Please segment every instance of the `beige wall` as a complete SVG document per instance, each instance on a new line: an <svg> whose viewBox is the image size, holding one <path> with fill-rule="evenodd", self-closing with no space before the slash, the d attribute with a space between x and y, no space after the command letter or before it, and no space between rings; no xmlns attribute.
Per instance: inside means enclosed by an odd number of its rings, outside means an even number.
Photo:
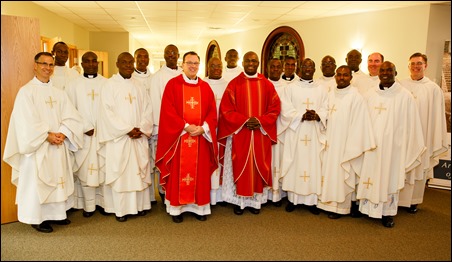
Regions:
<svg viewBox="0 0 452 262"><path fill-rule="evenodd" d="M103 51L108 52L109 62L108 69L109 77L118 72L116 65L116 61L119 54L123 52L129 52L129 33L125 32L126 33L120 33L98 32L90 32L90 50Z"/></svg>
<svg viewBox="0 0 452 262"><path fill-rule="evenodd" d="M335 58L338 65L345 64L345 59L347 52L354 48L360 48L363 54L363 61L360 69L367 73L367 55L373 52L380 52L385 56L385 60L389 60L395 64L398 71L398 79L410 77L407 65L408 57L415 52L426 53L431 61L439 61L437 66L432 65L427 72L432 81L435 77L439 84L441 74L439 64L442 57L442 47L446 36L450 37L450 8L441 6L436 6L430 10L430 6L417 6L413 7L374 12L326 18L283 24L278 26L268 27L216 38L223 53L230 48L237 49L241 58L246 51L254 51L260 55L266 37L276 28L280 26L289 26L295 29L300 35L303 41L305 49L305 55L315 61L317 70L314 78L320 77L321 73L319 66L322 58L326 55L331 55ZM205 39L202 45L204 49L212 39Z"/></svg>
<svg viewBox="0 0 452 262"><path fill-rule="evenodd" d="M428 67L426 73L427 76L441 86L441 78L443 58L444 46L446 40L451 40L451 11L450 7L437 5L431 5L430 14L430 21L428 30L427 41L427 49L426 53L429 59L428 62Z"/></svg>
<svg viewBox="0 0 452 262"><path fill-rule="evenodd" d="M1 14L17 16L38 18L40 22L40 33L42 37L53 38L57 37L62 41L75 46L81 49L89 49L89 32L75 25L66 19L51 12L29 1L1 1Z"/></svg>
<svg viewBox="0 0 452 262"><path fill-rule="evenodd" d="M190 50L179 50L182 56L185 52L193 50L197 52L204 61L205 51L210 41L215 40L219 43L223 58L227 50L231 48L237 49L240 56L251 50L260 54L265 39L277 26L289 26L298 31L304 43L306 55L317 63L317 70L315 78L320 76L319 62L327 54L334 56L338 65L345 64L346 53L353 48L361 49L363 56L362 71L367 72L366 58L369 53L376 51L383 53L386 60L393 62L397 67L399 79L409 77L407 62L410 55L415 52L425 52L429 58L429 68L426 75L438 83L441 79L441 63L444 40L450 39L450 8L446 6L430 5L432 6L419 6L359 14L317 19L290 23L243 32L216 38L207 38L202 40ZM82 49L100 51L105 51L109 53L109 75L117 72L115 61L120 52L127 51L133 53L136 48L141 47L139 40L133 38L127 33L109 33L87 32L64 19L30 2L8 1L2 1L2 14L35 17L39 17L41 24L41 36L50 37L60 36L63 41L73 44ZM163 58L151 57L150 68L154 72L158 69ZM202 63L198 75L204 76L204 67Z"/></svg>

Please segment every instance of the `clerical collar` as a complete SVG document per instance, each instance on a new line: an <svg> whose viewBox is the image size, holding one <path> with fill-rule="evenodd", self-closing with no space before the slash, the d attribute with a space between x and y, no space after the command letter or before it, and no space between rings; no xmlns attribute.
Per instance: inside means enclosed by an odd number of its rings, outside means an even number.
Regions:
<svg viewBox="0 0 452 262"><path fill-rule="evenodd" d="M380 84L379 85L380 90L386 90L390 88L391 87L385 87Z"/></svg>
<svg viewBox="0 0 452 262"><path fill-rule="evenodd" d="M146 74L147 72L147 70L143 72L139 71L140 70L135 69L135 73L136 72L139 74Z"/></svg>
<svg viewBox="0 0 452 262"><path fill-rule="evenodd" d="M300 78L300 81L303 82L311 83L314 81L312 80L307 80Z"/></svg>
<svg viewBox="0 0 452 262"><path fill-rule="evenodd" d="M295 75L293 75L290 77L289 77L285 75L282 76L282 77L284 80L291 81L295 78Z"/></svg>
<svg viewBox="0 0 452 262"><path fill-rule="evenodd" d="M182 74L184 79L187 83L193 84L197 84L198 82L198 78L197 75L195 79L190 79L186 74Z"/></svg>
<svg viewBox="0 0 452 262"><path fill-rule="evenodd" d="M245 76L249 78L257 78L258 77L258 73L257 73L253 75L248 75L248 74L244 72Z"/></svg>
<svg viewBox="0 0 452 262"><path fill-rule="evenodd" d="M97 77L97 73L93 74L91 74L83 73L84 77L92 79L92 78L96 78Z"/></svg>

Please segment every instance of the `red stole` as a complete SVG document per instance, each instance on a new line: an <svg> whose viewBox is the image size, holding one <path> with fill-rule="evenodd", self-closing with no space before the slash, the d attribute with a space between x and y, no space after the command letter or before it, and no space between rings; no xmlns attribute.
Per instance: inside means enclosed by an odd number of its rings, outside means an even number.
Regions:
<svg viewBox="0 0 452 262"><path fill-rule="evenodd" d="M198 154L199 136L192 137L187 133L181 136L180 160L179 181L179 204L188 204L195 203L195 197L197 176ZM183 85L183 99L184 103L183 110L183 117L187 123L192 124L199 125L201 117L201 94L199 86L191 87ZM167 121L171 121L169 118Z"/></svg>

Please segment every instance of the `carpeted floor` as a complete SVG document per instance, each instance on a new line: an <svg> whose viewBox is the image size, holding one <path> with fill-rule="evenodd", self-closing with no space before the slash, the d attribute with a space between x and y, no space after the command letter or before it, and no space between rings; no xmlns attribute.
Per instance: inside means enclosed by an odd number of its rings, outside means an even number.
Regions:
<svg viewBox="0 0 452 262"><path fill-rule="evenodd" d="M160 201L153 206L151 212L142 217L130 217L127 222L116 222L114 215L103 216L98 213L89 218L83 218L81 210L68 214L72 224L65 226L54 225L54 233L47 234L38 232L29 225L17 222L1 225L1 260L51 260L55 261L70 260L146 261L153 260L224 260L235 261L292 260L319 261L332 260L336 261L345 260L374 261L378 260L405 261L451 261L451 192L447 190L427 188L424 201L417 214L409 214L401 207L395 219L395 228L384 228L379 220L368 218L352 218L348 216L335 220L330 220L324 212L317 216L312 214L305 207L299 207L291 213L284 211L285 203L280 208L270 204L263 208L258 216L246 211L241 217L233 214L233 206L212 206L212 213L205 222L198 221L191 213L184 213L184 221L179 224L173 223Z"/></svg>

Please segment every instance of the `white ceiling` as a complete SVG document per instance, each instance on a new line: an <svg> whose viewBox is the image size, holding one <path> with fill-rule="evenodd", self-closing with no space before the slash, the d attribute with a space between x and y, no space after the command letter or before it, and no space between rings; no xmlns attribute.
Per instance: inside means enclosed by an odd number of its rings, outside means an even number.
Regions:
<svg viewBox="0 0 452 262"><path fill-rule="evenodd" d="M292 22L334 16L375 11L436 3L447 3L450 7L450 1L293 1L33 1L33 2L66 19L86 30L92 32L129 32L133 38L137 39L153 56L161 56L166 45L175 44L181 52L190 50L202 38L211 38L262 27L277 27Z"/></svg>

